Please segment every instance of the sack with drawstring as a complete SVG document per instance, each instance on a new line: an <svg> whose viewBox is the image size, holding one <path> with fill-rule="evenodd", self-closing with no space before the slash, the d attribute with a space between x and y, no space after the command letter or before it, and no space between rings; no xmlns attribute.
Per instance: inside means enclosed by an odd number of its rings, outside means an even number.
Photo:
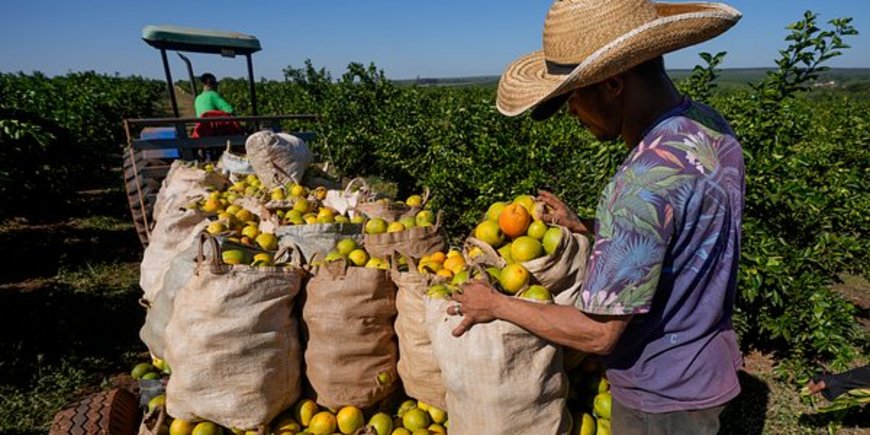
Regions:
<svg viewBox="0 0 870 435"><path fill-rule="evenodd" d="M290 183L298 183L302 181L306 169L313 160L313 156L307 145L301 138L285 133L276 133L270 130L263 130L250 135L245 142L246 156L262 182L269 189L281 186Z"/></svg>
<svg viewBox="0 0 870 435"><path fill-rule="evenodd" d="M301 348L297 318L294 314L294 300L300 291L304 272L298 266L300 260L298 252L287 251L276 254L276 260L280 261L290 254L290 265L283 267L257 267L246 265L228 265L221 262L220 247L215 239L203 234L194 275L176 296L173 314L166 329L166 360L172 369L166 392L168 413L173 417L189 421L208 420L227 427L249 430L263 430L277 415L295 402L301 394Z"/></svg>
<svg viewBox="0 0 870 435"><path fill-rule="evenodd" d="M396 371L398 352L393 325L396 314L396 290L387 270L364 267L349 267L345 260L326 263L311 270L312 276L306 285L306 298L302 315L308 338L305 356L307 378L316 394L316 401L320 405L337 409L349 405L365 408L371 407L391 394L397 386L398 377Z"/></svg>

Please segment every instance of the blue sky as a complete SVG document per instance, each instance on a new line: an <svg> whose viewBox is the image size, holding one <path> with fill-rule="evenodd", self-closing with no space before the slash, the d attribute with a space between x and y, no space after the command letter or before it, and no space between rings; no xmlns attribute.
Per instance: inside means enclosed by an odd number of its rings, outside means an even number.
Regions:
<svg viewBox="0 0 870 435"><path fill-rule="evenodd" d="M350 62L376 63L391 78L446 77L500 74L506 65L518 56L539 49L544 18L551 2L547 0L404 0L301 0L209 1L195 2L156 0L143 1L115 0L28 0L7 2L0 20L0 72L39 71L52 75L73 71L94 70L100 72L162 77L159 53L140 40L141 30L146 24L169 24L248 33L259 37L264 50L253 57L257 77L280 78L286 65L301 66L306 58L340 76ZM744 12L744 18L733 29L713 41L666 56L669 68L687 68L696 64L698 51L728 51L725 68L771 66L779 48L784 47L785 26L801 17L804 10L820 12L822 20L851 15L861 35L848 39L853 47L831 64L840 67L870 67L870 0L734 0L728 3ZM193 58L196 72L210 70L220 77L245 75L244 60L199 55ZM176 77L184 75L183 64L173 57L173 71Z"/></svg>

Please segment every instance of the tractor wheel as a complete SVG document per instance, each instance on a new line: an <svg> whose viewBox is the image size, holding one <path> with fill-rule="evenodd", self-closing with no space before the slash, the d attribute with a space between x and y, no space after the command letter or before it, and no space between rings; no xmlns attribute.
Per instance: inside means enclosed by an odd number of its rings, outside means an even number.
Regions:
<svg viewBox="0 0 870 435"><path fill-rule="evenodd" d="M131 393L122 389L113 389L88 396L56 414L50 430L49 435L88 435L92 434L133 435L137 433L141 418L141 412L136 397Z"/></svg>
<svg viewBox="0 0 870 435"><path fill-rule="evenodd" d="M142 151L137 151L127 148L124 153L124 161L123 165L124 179L130 211L141 243L147 248L150 232L153 227L152 211L157 194L171 162L160 159L148 159L144 157Z"/></svg>

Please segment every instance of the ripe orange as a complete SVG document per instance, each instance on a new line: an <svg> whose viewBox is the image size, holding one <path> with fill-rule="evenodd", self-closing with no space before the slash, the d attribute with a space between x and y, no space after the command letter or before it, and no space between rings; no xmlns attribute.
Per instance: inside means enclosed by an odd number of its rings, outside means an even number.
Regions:
<svg viewBox="0 0 870 435"><path fill-rule="evenodd" d="M531 217L528 211L520 204L509 204L499 216L498 223L499 228L510 238L515 238L525 234L531 222Z"/></svg>

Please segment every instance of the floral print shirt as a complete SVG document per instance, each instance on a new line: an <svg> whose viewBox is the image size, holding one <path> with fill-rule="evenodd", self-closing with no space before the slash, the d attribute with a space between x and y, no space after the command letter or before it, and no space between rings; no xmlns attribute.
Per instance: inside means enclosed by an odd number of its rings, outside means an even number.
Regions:
<svg viewBox="0 0 870 435"><path fill-rule="evenodd" d="M744 191L744 169L742 149L725 120L710 108L686 99L657 122L636 146L605 189L596 211L596 237L578 308L585 313L605 315L634 315L613 353L606 358L614 398L630 408L653 413L709 408L725 403L740 392L735 370L743 363L731 323L735 292Z"/></svg>

